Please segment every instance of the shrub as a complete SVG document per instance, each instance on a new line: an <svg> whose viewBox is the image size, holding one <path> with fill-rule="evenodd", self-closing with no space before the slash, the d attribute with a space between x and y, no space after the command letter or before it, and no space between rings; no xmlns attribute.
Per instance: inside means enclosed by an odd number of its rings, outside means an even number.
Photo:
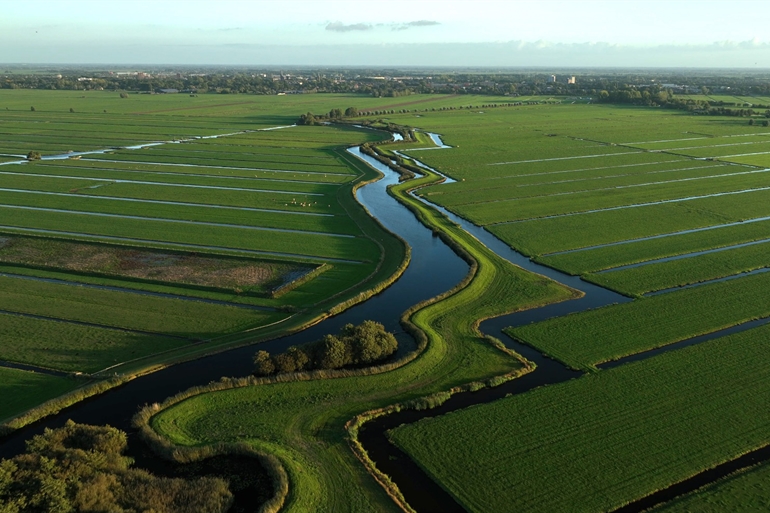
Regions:
<svg viewBox="0 0 770 513"><path fill-rule="evenodd" d="M361 324L356 326L349 324L343 327L339 335L326 335L320 340L299 348L292 345L286 352L271 356L268 352L261 350L254 357L255 369L254 374L260 376L276 373L285 373L319 369L338 369L346 366L365 365L384 359L393 354L398 349L398 343L393 334L386 331L382 324L371 321L365 321Z"/></svg>

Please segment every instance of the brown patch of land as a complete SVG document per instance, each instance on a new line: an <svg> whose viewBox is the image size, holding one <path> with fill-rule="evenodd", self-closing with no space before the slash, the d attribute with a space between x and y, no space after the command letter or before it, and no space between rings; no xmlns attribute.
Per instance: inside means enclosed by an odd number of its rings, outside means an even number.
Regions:
<svg viewBox="0 0 770 513"><path fill-rule="evenodd" d="M258 261L252 259L221 257L214 255L200 255L195 253L167 252L156 250L21 236L1 236L0 241L0 262L70 271L101 274L111 276L217 288L239 292L244 291L266 293L312 270L314 266L279 262Z"/></svg>

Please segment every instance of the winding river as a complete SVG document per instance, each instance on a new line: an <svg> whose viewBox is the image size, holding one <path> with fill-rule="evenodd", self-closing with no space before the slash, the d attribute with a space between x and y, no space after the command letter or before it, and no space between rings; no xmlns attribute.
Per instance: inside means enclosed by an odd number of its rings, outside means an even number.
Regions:
<svg viewBox="0 0 770 513"><path fill-rule="evenodd" d="M462 511L461 507L441 488L421 471L414 462L386 440L385 432L394 426L503 397L508 394L521 393L533 388L572 379L581 374L545 357L530 347L518 344L503 333L501 329L631 299L535 263L514 251L487 231L445 211L456 222L501 256L524 268L547 276L586 293L582 298L487 320L480 324L481 331L500 339L509 347L537 364L537 370L498 387L471 393L457 394L439 408L426 411L403 411L366 424L360 435L362 442L378 467L393 478L410 504L418 511ZM398 176L387 167L354 148L350 152L383 173L385 178L360 188L357 192L358 201L388 229L403 238L412 247L412 260L405 272L392 286L367 301L296 334L259 344L260 348L273 352L320 338L324 334L337 331L345 324L371 319L382 323L389 330L397 333L402 351L413 347L413 340L401 331L399 320L401 313L412 305L446 291L462 280L469 270L468 265L428 229L419 222L410 211L387 194L386 187L398 181ZM108 424L131 433L130 418L144 404L157 402L193 386L205 384L225 376L244 376L251 373L255 346L247 346L176 365L138 378L93 398L84 401L2 438L0 457L9 457L24 451L24 442L47 427L59 427L68 419L91 424ZM130 434L129 450L139 466L153 467L153 462L134 435ZM682 489L680 482L676 495L691 490L717 478L705 476ZM628 505L624 511L638 511L651 506L648 499ZM439 137L432 133L431 138L445 148ZM671 498L663 495L661 501Z"/></svg>

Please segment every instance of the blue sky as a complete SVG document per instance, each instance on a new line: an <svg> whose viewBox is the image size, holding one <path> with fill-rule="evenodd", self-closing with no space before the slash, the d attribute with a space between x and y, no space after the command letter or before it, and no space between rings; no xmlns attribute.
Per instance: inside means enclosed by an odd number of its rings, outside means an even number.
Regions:
<svg viewBox="0 0 770 513"><path fill-rule="evenodd" d="M533 1L525 0L406 0L315 0L206 0L132 0L125 2L101 0L0 0L0 62L15 63L295 65L361 65L556 66L666 66L770 68L770 39L763 28L770 12L768 0L614 0Z"/></svg>

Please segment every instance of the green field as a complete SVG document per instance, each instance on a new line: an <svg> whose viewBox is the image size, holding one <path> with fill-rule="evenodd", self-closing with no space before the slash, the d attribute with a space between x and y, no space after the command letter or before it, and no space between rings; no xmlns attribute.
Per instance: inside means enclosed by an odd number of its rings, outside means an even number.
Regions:
<svg viewBox="0 0 770 513"><path fill-rule="evenodd" d="M609 306L522 326L508 331L511 335L574 368L589 369L601 363L722 329L754 319L770 316L770 302L765 292L770 280L770 274L759 274L738 279L710 284L642 299L629 303Z"/></svg>
<svg viewBox="0 0 770 513"><path fill-rule="evenodd" d="M0 367L0 393L4 397L0 407L0 420L8 419L44 402L71 391L81 384L73 378L48 375L3 367Z"/></svg>
<svg viewBox="0 0 770 513"><path fill-rule="evenodd" d="M764 463L743 472L737 473L711 485L673 501L652 511L659 512L673 512L703 513L714 511L749 512L764 511L770 509L770 490L768 486L770 479L770 465Z"/></svg>
<svg viewBox="0 0 770 513"><path fill-rule="evenodd" d="M398 428L392 432L392 438L471 511L520 511L545 512L608 511L767 443L770 419L764 404L770 396L766 343L770 328L762 327L660 356L491 403Z"/></svg>
<svg viewBox="0 0 770 513"><path fill-rule="evenodd" d="M465 287L408 316L428 340L414 360L379 373L353 372L337 379L281 382L194 395L151 417L150 426L176 445L195 446L240 441L278 457L290 476L287 511L389 511L397 508L351 451L344 424L360 413L476 382L474 388L531 367L479 336L478 320L573 297L576 293L505 262L456 225L405 193L421 184L418 194L490 230L506 243L545 264L633 296L690 285L699 285L515 328L513 336L589 376L397 429L393 437L445 488L472 511L608 511L770 441L765 326L605 371L596 365L770 315L770 272L720 282L700 283L768 267L764 243L731 247L769 239L770 133L739 118L695 116L676 110L462 95L374 98L362 95L221 96L133 95L122 99L112 92L0 91L0 153L24 155L32 149L45 155L100 149L106 153L0 166L0 306L4 320L0 358L68 371L94 372L114 365L122 373L246 342L274 337L313 322L336 305L389 280L404 259L405 247L376 224L353 199L354 186L377 175L347 154L343 147L383 139L386 134L344 125L292 126L299 114L355 106L380 126L395 123L439 133L450 149L418 151L428 141L382 146L386 150L400 149L458 181L441 185L432 173L390 188L437 234L441 233L474 264ZM271 284L298 269L322 268L323 272L276 298L268 293L268 281L249 290L245 283L203 274L193 264L173 272L149 255L172 254L234 273L224 260L272 270ZM63 249L57 255L8 252L9 242L21 238L74 249L94 244L143 256L140 274L99 259L79 268ZM9 394L17 387L26 399L4 412L10 416L49 397L44 377L9 379Z"/></svg>
<svg viewBox="0 0 770 513"><path fill-rule="evenodd" d="M573 292L505 262L445 218L419 206L427 223L446 233L466 249L479 266L472 281L459 292L416 312L410 319L428 336L428 346L415 360L391 371L375 375L269 384L192 396L155 416L151 419L152 427L178 445L196 445L244 439L255 447L278 455L290 475L292 490L287 511L371 511L392 510L396 507L365 471L348 447L343 426L352 416L365 410L419 397L473 381L482 381L520 368L520 361L492 346L476 332L476 320L573 296ZM405 182L391 189L401 198L415 206L421 205L403 193L412 183ZM436 178L431 176L419 180L428 183Z"/></svg>
<svg viewBox="0 0 770 513"><path fill-rule="evenodd" d="M0 153L23 156L32 150L48 155L104 150L72 158L14 163L10 156L0 170L0 251L4 276L0 277L0 308L5 324L0 358L67 371L94 372L117 364L116 372L132 372L166 361L277 335L315 320L331 308L391 278L404 258L404 247L368 217L350 193L357 183L375 178L376 173L353 161L340 148L386 137L385 133L346 127L292 127L301 111L323 112L361 100L359 95L341 95L286 98L135 95L125 98L110 92L20 91L4 90L0 92ZM320 272L272 297L271 291L321 266ZM394 101L370 99L369 104L383 106Z"/></svg>

